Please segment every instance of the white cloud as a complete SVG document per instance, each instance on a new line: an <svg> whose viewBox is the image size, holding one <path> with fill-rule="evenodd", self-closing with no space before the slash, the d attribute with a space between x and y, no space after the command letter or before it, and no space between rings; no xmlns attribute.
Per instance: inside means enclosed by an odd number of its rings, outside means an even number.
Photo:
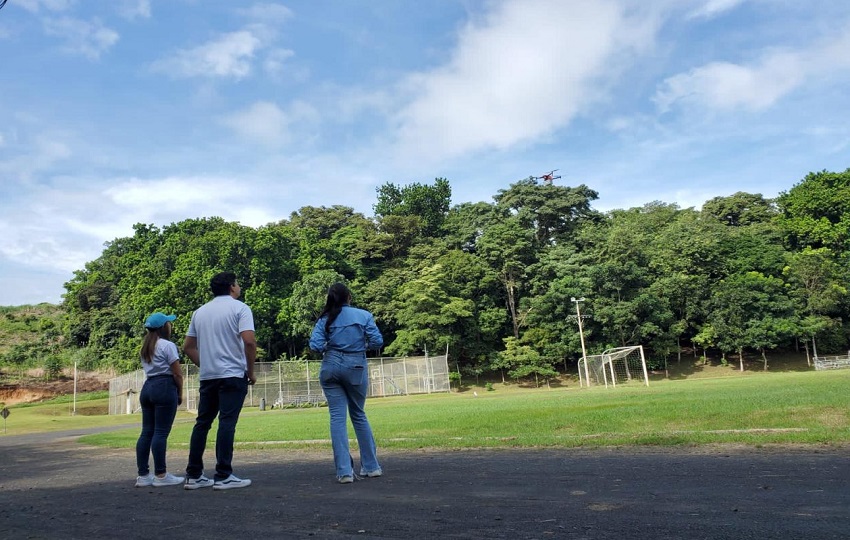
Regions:
<svg viewBox="0 0 850 540"><path fill-rule="evenodd" d="M690 13L688 18L698 18L709 19L732 10L745 2L747 0L708 0L703 2L701 6Z"/></svg>
<svg viewBox="0 0 850 540"><path fill-rule="evenodd" d="M181 50L167 58L159 60L151 66L154 71L163 72L174 77L221 77L237 79L241 79L251 74L251 62L256 52L261 46L261 41L253 32L246 30L242 30L223 35L218 39L188 50Z"/></svg>
<svg viewBox="0 0 850 540"><path fill-rule="evenodd" d="M677 102L699 105L715 109L730 109L741 108L751 110L762 110L769 107L799 85L804 80L804 68L797 55L790 53L778 53L769 56L757 65L743 66L725 62L715 62L691 70L687 73L676 75L665 80L656 94L655 101L661 111L667 111Z"/></svg>
<svg viewBox="0 0 850 540"><path fill-rule="evenodd" d="M604 80L619 68L611 59L617 54L621 62L633 47L641 47L651 40L648 21L629 20L618 2L582 0L567 3L553 0L511 0L502 3L482 21L472 22L460 32L457 47L449 63L430 72L415 75L408 80L406 88L416 97L396 118L402 151L419 155L427 148L434 159L492 148L500 149L542 138L567 124L590 102L600 97L600 88L592 89L592 83Z"/></svg>
<svg viewBox="0 0 850 540"><path fill-rule="evenodd" d="M151 17L151 7L150 0L123 0L119 6L119 12L121 16L129 20L135 20L137 17L146 19Z"/></svg>
<svg viewBox="0 0 850 540"><path fill-rule="evenodd" d="M270 24L275 23L281 23L295 16L292 10L283 5L274 3L258 3L248 8L240 9L239 13L248 18Z"/></svg>
<svg viewBox="0 0 850 540"><path fill-rule="evenodd" d="M729 62L713 62L667 78L658 87L654 100L661 112L671 109L674 105L686 105L719 110L734 110L739 109L757 111L768 109L788 94L816 79L840 76L850 67L850 28L845 27L839 34L831 36L812 46L794 51L788 50L766 49L760 59L748 64L737 64Z"/></svg>
<svg viewBox="0 0 850 540"><path fill-rule="evenodd" d="M107 50L119 40L119 34L113 30L104 26L98 19L91 22L67 17L56 19L45 19L44 24L46 34L62 38L65 42L64 49L71 53L82 55L92 60L98 59L102 53Z"/></svg>
<svg viewBox="0 0 850 540"><path fill-rule="evenodd" d="M247 108L229 115L222 118L221 122L243 137L270 146L276 146L287 143L290 138L289 128L292 123L298 121L312 121L318 118L318 112L311 106L305 102L297 101L293 102L287 111L282 110L278 105L272 102L262 101L253 104Z"/></svg>
<svg viewBox="0 0 850 540"><path fill-rule="evenodd" d="M33 13L38 13L42 8L48 11L64 11L70 8L73 4L75 0L13 0L14 3Z"/></svg>
<svg viewBox="0 0 850 540"><path fill-rule="evenodd" d="M288 139L287 127L289 121L285 114L276 104L269 102L257 102L246 109L230 115L222 119L222 123L234 130L239 135L270 145L279 145Z"/></svg>
<svg viewBox="0 0 850 540"><path fill-rule="evenodd" d="M0 160L0 173L4 175L3 188L7 188L12 184L18 184L25 185L30 183L33 178L54 166L58 162L69 159L73 156L73 151L66 141L68 135L51 133L49 134L40 134L33 137L31 141L27 141L26 146L15 152L7 160Z"/></svg>
<svg viewBox="0 0 850 540"><path fill-rule="evenodd" d="M294 51L287 49L273 49L267 54L263 64L264 71L270 75L274 76L278 76L282 74L284 69L284 64L287 60L295 55Z"/></svg>

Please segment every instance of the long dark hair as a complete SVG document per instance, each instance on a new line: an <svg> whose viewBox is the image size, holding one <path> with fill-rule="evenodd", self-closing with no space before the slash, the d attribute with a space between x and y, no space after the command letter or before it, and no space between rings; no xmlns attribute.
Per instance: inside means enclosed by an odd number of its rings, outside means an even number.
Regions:
<svg viewBox="0 0 850 540"><path fill-rule="evenodd" d="M319 317L319 319L326 315L325 329L326 333L330 333L330 327L341 311L343 306L349 303L351 296L349 289L343 283L335 283L329 288L325 306Z"/></svg>
<svg viewBox="0 0 850 540"><path fill-rule="evenodd" d="M148 329L143 342L140 353L146 363L151 363L156 349L156 344L159 338L169 339L171 335L171 322L166 322L162 327L153 329Z"/></svg>

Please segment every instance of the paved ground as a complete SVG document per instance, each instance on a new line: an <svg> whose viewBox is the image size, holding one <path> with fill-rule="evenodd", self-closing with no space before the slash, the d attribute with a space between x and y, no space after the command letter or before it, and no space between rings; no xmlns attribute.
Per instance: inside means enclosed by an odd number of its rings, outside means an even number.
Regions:
<svg viewBox="0 0 850 540"><path fill-rule="evenodd" d="M75 440L80 431L38 436L0 436L0 538L227 538L402 538L406 540L431 538L544 539L850 539L850 453L845 449L708 449L684 451L600 450L485 451L382 453L385 477L341 485L335 483L329 454L317 455L282 450L266 451L237 450L234 463L237 474L255 482L247 489L218 492L208 489L188 492L179 487L136 489L133 450L108 450L80 445ZM185 466L186 452L178 449L169 453L173 473Z"/></svg>

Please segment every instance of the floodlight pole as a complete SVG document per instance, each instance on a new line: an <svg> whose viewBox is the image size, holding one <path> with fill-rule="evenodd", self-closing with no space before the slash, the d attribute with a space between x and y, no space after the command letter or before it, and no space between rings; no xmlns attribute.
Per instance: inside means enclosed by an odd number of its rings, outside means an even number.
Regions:
<svg viewBox="0 0 850 540"><path fill-rule="evenodd" d="M582 350L582 356L584 363L585 377L588 387L590 386L589 376L589 372L587 364L587 359L585 343L583 333L582 319L579 306L580 302L586 301L584 297L579 298L571 297L571 301L575 303L581 344Z"/></svg>

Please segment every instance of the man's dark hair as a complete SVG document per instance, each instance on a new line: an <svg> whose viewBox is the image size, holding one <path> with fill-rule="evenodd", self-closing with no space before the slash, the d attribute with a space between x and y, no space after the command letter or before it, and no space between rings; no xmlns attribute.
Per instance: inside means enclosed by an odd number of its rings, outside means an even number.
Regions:
<svg viewBox="0 0 850 540"><path fill-rule="evenodd" d="M210 288L214 296L230 295L230 287L237 282L237 278L235 274L231 272L222 272L213 276L210 281Z"/></svg>

